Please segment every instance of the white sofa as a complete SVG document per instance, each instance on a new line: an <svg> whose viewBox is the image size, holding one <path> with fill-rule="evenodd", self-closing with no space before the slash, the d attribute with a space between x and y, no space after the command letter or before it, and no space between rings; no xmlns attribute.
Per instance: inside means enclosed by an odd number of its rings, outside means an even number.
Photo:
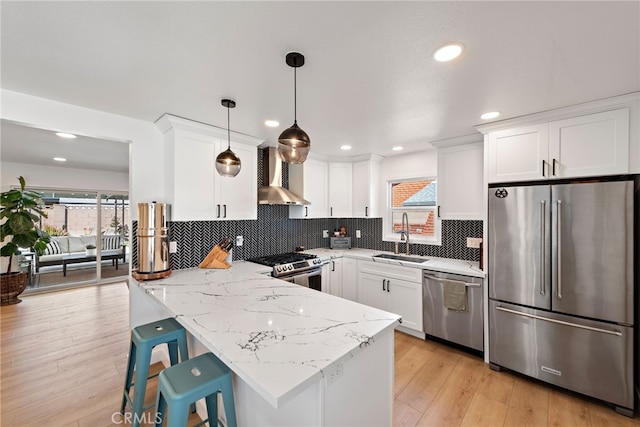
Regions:
<svg viewBox="0 0 640 427"><path fill-rule="evenodd" d="M88 235L86 236L52 236L49 244L48 244L44 254L36 257L36 272L39 272L40 267L56 265L63 265L64 258L70 255L81 254L86 254L86 246L90 244L96 246L96 235ZM123 239L121 235L102 235L102 253L103 257L108 257L108 259L121 259L125 263L125 249Z"/></svg>

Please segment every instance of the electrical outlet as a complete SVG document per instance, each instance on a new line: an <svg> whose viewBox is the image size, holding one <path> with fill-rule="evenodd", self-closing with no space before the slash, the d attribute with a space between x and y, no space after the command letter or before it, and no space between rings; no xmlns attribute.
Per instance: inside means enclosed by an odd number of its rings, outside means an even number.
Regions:
<svg viewBox="0 0 640 427"><path fill-rule="evenodd" d="M328 238L329 237L328 230L323 230L322 235L323 233L322 237L324 238Z"/></svg>
<svg viewBox="0 0 640 427"><path fill-rule="evenodd" d="M172 241L170 242L169 243L169 253L176 253L178 252L177 243L176 241Z"/></svg>
<svg viewBox="0 0 640 427"><path fill-rule="evenodd" d="M356 238L361 238L361 230L356 230Z"/></svg>
<svg viewBox="0 0 640 427"><path fill-rule="evenodd" d="M467 247L470 248L478 248L481 246L479 246L482 241L482 238L474 238L468 237L467 240Z"/></svg>
<svg viewBox="0 0 640 427"><path fill-rule="evenodd" d="M235 241L235 246L238 247L243 246L243 236L236 236Z"/></svg>

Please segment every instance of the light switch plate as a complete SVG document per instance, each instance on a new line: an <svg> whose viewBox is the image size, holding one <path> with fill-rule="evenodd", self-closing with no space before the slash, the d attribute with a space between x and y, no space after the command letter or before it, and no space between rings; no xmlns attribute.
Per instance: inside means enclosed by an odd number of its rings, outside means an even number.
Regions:
<svg viewBox="0 0 640 427"><path fill-rule="evenodd" d="M169 253L176 253L178 252L177 243L176 241L172 241L170 242L169 243Z"/></svg>
<svg viewBox="0 0 640 427"><path fill-rule="evenodd" d="M323 236L321 237L326 238L328 238L329 237L328 230L323 230Z"/></svg>
<svg viewBox="0 0 640 427"><path fill-rule="evenodd" d="M361 238L361 230L356 230L356 238Z"/></svg>
<svg viewBox="0 0 640 427"><path fill-rule="evenodd" d="M478 248L481 246L479 246L482 241L482 238L476 238L468 237L467 240L467 247L470 248Z"/></svg>
<svg viewBox="0 0 640 427"><path fill-rule="evenodd" d="M236 236L235 241L235 246L239 247L242 246L243 246L243 236Z"/></svg>

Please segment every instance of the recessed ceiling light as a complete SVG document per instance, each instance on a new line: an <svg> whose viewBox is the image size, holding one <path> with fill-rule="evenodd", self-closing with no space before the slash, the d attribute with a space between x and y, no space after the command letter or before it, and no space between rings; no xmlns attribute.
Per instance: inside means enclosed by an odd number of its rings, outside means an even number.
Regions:
<svg viewBox="0 0 640 427"><path fill-rule="evenodd" d="M500 112L494 111L492 112L488 112L481 115L481 119L486 120L495 118L499 116L500 114Z"/></svg>
<svg viewBox="0 0 640 427"><path fill-rule="evenodd" d="M274 120L267 120L264 122L266 126L271 127L277 127L281 124L278 121Z"/></svg>
<svg viewBox="0 0 640 427"><path fill-rule="evenodd" d="M449 43L442 46L434 53L434 57L437 61L444 62L452 60L458 57L461 53L463 49L463 45L459 43Z"/></svg>
<svg viewBox="0 0 640 427"><path fill-rule="evenodd" d="M399 151L403 150L403 147L401 146L396 146L392 147L392 150L395 151Z"/></svg>
<svg viewBox="0 0 640 427"><path fill-rule="evenodd" d="M53 160L60 162L65 162L66 160L66 158L58 157L54 157Z"/></svg>
<svg viewBox="0 0 640 427"><path fill-rule="evenodd" d="M56 135L63 138L72 139L76 138L77 136L73 134L68 133L58 132Z"/></svg>
<svg viewBox="0 0 640 427"><path fill-rule="evenodd" d="M339 148L342 150L348 151L346 150L351 150L352 147L349 145L343 145Z"/></svg>

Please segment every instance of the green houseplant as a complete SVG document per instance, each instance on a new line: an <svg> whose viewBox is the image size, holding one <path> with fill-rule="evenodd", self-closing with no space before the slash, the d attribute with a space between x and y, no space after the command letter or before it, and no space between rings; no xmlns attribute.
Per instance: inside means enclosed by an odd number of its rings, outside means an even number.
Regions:
<svg viewBox="0 0 640 427"><path fill-rule="evenodd" d="M8 267L5 273L0 274L1 300L1 305L6 305L19 303L18 295L23 292L27 285L28 274L22 271L12 272L13 257L21 254L20 248L31 248L38 256L42 254L50 240L49 235L37 227L41 217L47 217L42 204L41 195L36 192L25 190L25 180L21 175L18 179L20 184L20 189L13 189L0 193L0 221L4 221L0 226L0 237L3 245L0 251L0 256L9 258Z"/></svg>

